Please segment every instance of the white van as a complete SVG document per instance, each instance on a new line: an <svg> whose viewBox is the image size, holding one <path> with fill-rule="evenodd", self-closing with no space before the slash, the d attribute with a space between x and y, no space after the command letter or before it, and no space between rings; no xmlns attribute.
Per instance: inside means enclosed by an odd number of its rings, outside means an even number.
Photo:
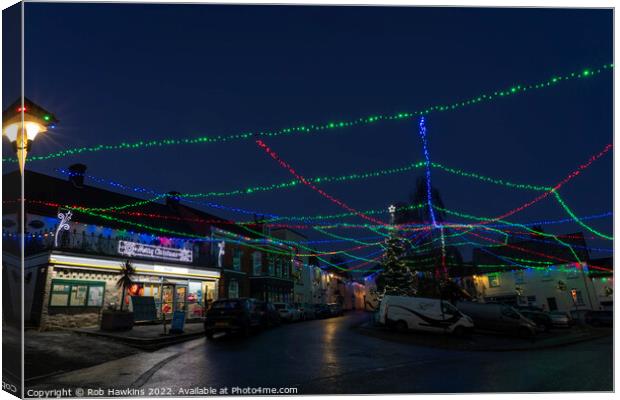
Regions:
<svg viewBox="0 0 620 400"><path fill-rule="evenodd" d="M405 331L409 329L434 332L451 333L458 335L462 335L473 330L474 324L471 318L463 314L448 302L444 300L429 298L398 296L386 296L380 301L379 314L379 323L389 327L393 327L401 331Z"/></svg>

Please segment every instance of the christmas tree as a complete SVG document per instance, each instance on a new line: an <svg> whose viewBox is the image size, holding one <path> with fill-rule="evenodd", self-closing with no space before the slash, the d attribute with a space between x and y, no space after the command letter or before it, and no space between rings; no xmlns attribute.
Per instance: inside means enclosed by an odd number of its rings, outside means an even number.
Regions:
<svg viewBox="0 0 620 400"><path fill-rule="evenodd" d="M385 248L386 248L381 265L383 270L377 280L377 287L379 296L389 295L404 296L414 296L416 293L415 276L402 258L405 253L405 247L402 239L398 237L395 229L386 241Z"/></svg>

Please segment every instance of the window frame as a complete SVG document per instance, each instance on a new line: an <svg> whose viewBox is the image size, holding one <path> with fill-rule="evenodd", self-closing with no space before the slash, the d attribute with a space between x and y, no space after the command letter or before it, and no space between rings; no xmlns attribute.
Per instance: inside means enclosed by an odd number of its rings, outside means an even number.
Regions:
<svg viewBox="0 0 620 400"><path fill-rule="evenodd" d="M237 248L236 247L233 251L233 256L232 269L236 271L241 271L242 264L243 252L241 249Z"/></svg>
<svg viewBox="0 0 620 400"><path fill-rule="evenodd" d="M105 302L105 295L106 281L88 281L78 280L56 279L52 279L51 282L48 303L48 308L69 308L73 309L88 308L100 308L104 306ZM71 300L74 287L78 287L81 286L87 286L84 304L76 305L71 304ZM88 303L90 296L91 287L98 287L102 288L101 304L97 305L89 305ZM62 305L56 305L52 304L52 298L56 294L67 294L66 304ZM67 291L54 291L54 285L58 285L69 286Z"/></svg>
<svg viewBox="0 0 620 400"><path fill-rule="evenodd" d="M500 275L499 273L492 273L494 274L489 274L488 277L489 287L492 288L499 287L501 286L501 282ZM498 282L495 284L491 283L495 280Z"/></svg>

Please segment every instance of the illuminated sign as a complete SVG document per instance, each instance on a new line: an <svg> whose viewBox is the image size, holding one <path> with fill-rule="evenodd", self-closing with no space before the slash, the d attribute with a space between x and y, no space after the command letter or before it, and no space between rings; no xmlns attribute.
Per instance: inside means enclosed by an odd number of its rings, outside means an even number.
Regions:
<svg viewBox="0 0 620 400"><path fill-rule="evenodd" d="M192 250L186 249L169 248L160 246L149 245L121 240L118 243L118 253L124 255L131 257L141 257L166 260L185 262L192 262L193 258Z"/></svg>

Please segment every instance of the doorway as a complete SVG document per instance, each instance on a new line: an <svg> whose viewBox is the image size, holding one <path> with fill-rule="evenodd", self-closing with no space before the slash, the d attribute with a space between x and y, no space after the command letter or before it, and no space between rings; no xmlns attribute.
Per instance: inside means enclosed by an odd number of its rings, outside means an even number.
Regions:
<svg viewBox="0 0 620 400"><path fill-rule="evenodd" d="M558 311L557 302L555 298L556 297L550 297L546 299L549 307L549 311Z"/></svg>

